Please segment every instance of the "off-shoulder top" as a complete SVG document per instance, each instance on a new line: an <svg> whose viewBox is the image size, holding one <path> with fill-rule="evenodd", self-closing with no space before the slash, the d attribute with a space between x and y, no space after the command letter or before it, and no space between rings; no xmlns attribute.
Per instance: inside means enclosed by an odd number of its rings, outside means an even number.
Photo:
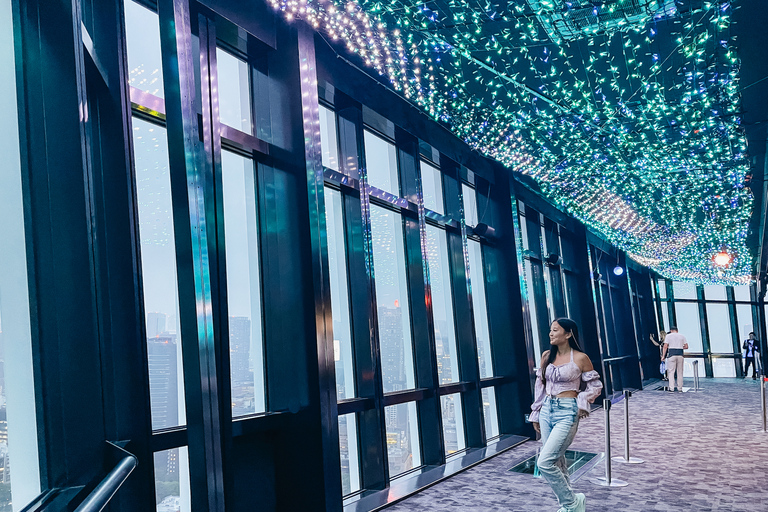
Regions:
<svg viewBox="0 0 768 512"><path fill-rule="evenodd" d="M572 349L570 362L560 365L549 364L546 368L546 389L541 377L541 369L536 369L535 400L531 407L532 411L529 417L529 422L538 422L540 410L546 396L555 396L566 391L574 391L578 392L576 399L578 408L589 413L589 406L600 394L602 387L598 373L594 370L582 373L578 365L574 362ZM585 389L581 390L582 382L585 383Z"/></svg>

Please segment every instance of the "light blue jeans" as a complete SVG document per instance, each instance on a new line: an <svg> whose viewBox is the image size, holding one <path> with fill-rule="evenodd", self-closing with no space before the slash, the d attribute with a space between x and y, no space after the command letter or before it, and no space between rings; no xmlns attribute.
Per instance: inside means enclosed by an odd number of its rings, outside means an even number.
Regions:
<svg viewBox="0 0 768 512"><path fill-rule="evenodd" d="M579 423L577 402L575 398L557 398L547 397L544 402L540 411L539 420L542 446L537 461L539 471L549 484L558 498L560 506L569 509L576 505L576 499L571 486L565 458L565 453L575 437Z"/></svg>

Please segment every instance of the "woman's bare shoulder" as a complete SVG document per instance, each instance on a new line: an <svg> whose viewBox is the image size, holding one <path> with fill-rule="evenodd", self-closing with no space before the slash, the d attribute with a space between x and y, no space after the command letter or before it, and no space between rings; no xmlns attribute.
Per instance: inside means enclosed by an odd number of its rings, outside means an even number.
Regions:
<svg viewBox="0 0 768 512"><path fill-rule="evenodd" d="M575 351L574 358L574 363L575 361L583 372L591 371L594 369L591 361L589 357L585 352Z"/></svg>

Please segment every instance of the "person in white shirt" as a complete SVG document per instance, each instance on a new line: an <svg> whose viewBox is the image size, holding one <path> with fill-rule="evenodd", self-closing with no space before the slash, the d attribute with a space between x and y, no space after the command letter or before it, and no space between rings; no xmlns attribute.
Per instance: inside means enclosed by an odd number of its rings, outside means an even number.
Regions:
<svg viewBox="0 0 768 512"><path fill-rule="evenodd" d="M677 327L671 325L669 334L665 337L661 357L663 361L666 357L666 364L669 390L683 392L684 349L688 348L687 340L684 336L678 333ZM677 378L675 381L675 372L677 372Z"/></svg>
<svg viewBox="0 0 768 512"><path fill-rule="evenodd" d="M748 373L749 368L751 364L753 374L752 376L753 380L757 378L756 362L755 360L758 355L759 349L759 344L755 338L755 333L750 331L748 339L744 341L743 345L745 361L744 376L745 378Z"/></svg>

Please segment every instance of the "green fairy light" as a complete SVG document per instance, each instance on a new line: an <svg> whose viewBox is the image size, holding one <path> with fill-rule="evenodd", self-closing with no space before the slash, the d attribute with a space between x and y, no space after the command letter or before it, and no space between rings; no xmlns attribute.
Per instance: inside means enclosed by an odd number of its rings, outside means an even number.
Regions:
<svg viewBox="0 0 768 512"><path fill-rule="evenodd" d="M585 0L529 0L504 4L450 0L429 3L406 0L269 0L289 20L299 17L358 57L363 64L387 79L400 94L446 125L474 149L537 181L544 195L633 258L670 278L729 284L749 282L754 259L744 243L753 200L744 180L749 172L747 142L740 124L739 62L731 32L731 1L690 1L680 13L672 0L607 0L597 7ZM727 268L715 268L710 257L725 247L735 258ZM579 28L567 27L567 16L586 20Z"/></svg>

